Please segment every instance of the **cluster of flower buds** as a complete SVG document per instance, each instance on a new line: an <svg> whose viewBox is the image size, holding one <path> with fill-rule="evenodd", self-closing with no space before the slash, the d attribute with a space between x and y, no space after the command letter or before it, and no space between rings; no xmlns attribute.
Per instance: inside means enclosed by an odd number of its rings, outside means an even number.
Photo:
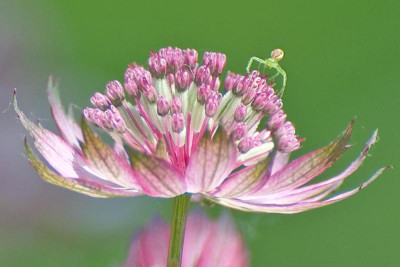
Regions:
<svg viewBox="0 0 400 267"><path fill-rule="evenodd" d="M169 74L175 74L184 68L188 68L189 70L193 70L197 66L198 54L196 50L192 49L188 49L184 50L177 48L168 47L160 49L157 53L153 51L150 52L150 57L148 61L149 69L152 75L157 78L162 78Z"/></svg>
<svg viewBox="0 0 400 267"><path fill-rule="evenodd" d="M243 154L263 142L255 142L254 138L246 135L246 132L255 125L254 120L259 122L263 116L268 116L267 131L273 134L277 149L281 151L288 152L295 150L299 148L299 142L294 132L294 126L290 123L285 124L286 115L282 109L283 105L282 100L276 95L272 85L267 82L266 76L260 76L259 71L254 71L244 76L228 72L224 85L225 91L231 91L233 96L240 99L241 103L234 108L233 118L236 124L232 129L231 134L234 140L240 141L238 145L239 149ZM259 114L261 115L253 120L247 116L255 116L253 114ZM286 124L285 129L281 128ZM249 115L249 110L253 111ZM286 126L291 125L291 127Z"/></svg>
<svg viewBox="0 0 400 267"><path fill-rule="evenodd" d="M147 139L149 134L153 135L153 140L161 138L160 134L166 134L170 131L177 134L184 133L181 137L189 134L198 133L208 125L209 118L214 118L213 123L221 125L237 143L239 151L244 154L256 148L261 151L265 143L270 142L268 149L275 146L279 151L290 152L300 147L292 124L286 121L286 115L282 108L282 101L275 93L273 86L267 82L267 76L263 76L256 70L243 76L228 71L224 86L227 93L224 97L219 91L220 83L220 77L226 64L226 56L220 53L212 52L205 52L203 57L202 64L198 65L198 52L193 49L168 48L161 48L158 52L151 52L148 61L149 71L135 63L129 66L125 73L125 80L124 87L119 81L112 81L108 83L104 94L95 93L90 100L96 109L87 108L84 112L86 118L101 128L120 133L124 133L128 127L130 133L133 137L133 143L147 151L155 144ZM268 122L265 130L257 131L257 126L264 116L268 116ZM125 101L125 91L128 96L136 101L137 106L133 111ZM192 124L188 128L191 132L184 131L188 121Z"/></svg>
<svg viewBox="0 0 400 267"><path fill-rule="evenodd" d="M83 114L86 120L103 129L110 131L114 131L120 134L125 133L126 129L126 125L119 111L114 105L110 105L109 108L104 111L97 108L93 109L88 107L83 110Z"/></svg>
<svg viewBox="0 0 400 267"><path fill-rule="evenodd" d="M157 94L152 82L152 76L150 72L146 70L141 66L134 63L133 66L129 66L125 73L125 86L129 96L137 100L141 93L146 97L148 101L154 103L157 99Z"/></svg>

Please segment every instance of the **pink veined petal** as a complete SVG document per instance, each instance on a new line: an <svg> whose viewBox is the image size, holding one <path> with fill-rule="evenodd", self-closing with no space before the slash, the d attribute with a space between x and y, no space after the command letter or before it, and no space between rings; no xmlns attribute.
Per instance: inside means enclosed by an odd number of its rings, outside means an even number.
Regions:
<svg viewBox="0 0 400 267"><path fill-rule="evenodd" d="M235 167L237 155L237 149L234 143L229 136L221 130L218 130L211 140L209 133L204 134L195 152L191 156L186 170L185 177L187 184L187 191L193 193L205 192L213 190L220 185L223 181Z"/></svg>
<svg viewBox="0 0 400 267"><path fill-rule="evenodd" d="M248 255L241 237L238 233L230 218L227 214L221 216L216 225L214 225L213 230L208 239L201 254L201 257L196 265L192 266L203 267L243 267L248 265Z"/></svg>
<svg viewBox="0 0 400 267"><path fill-rule="evenodd" d="M69 177L79 177L73 167L75 159L82 156L78 153L68 144L61 138L52 132L42 127L35 124L26 118L25 114L18 108L16 97L16 91L14 91L14 96L13 100L14 104L14 108L21 122L32 138L33 138L35 147L37 148L40 153L54 169L58 171L62 176Z"/></svg>
<svg viewBox="0 0 400 267"><path fill-rule="evenodd" d="M191 213L188 217L185 233L183 250L182 259L182 267L199 266L195 264L197 264L203 252L204 248L208 244L207 242L213 232L213 224L202 212Z"/></svg>
<svg viewBox="0 0 400 267"><path fill-rule="evenodd" d="M263 195L289 189L296 188L310 181L317 176L322 173L334 163L343 153L348 148L347 144L350 138L354 121L352 120L341 137L330 144L324 147L309 153L293 161L269 178L265 185L257 192L253 195Z"/></svg>
<svg viewBox="0 0 400 267"><path fill-rule="evenodd" d="M287 153L283 152L275 151L272 157L273 157L272 159L269 167L270 171L270 175L273 175L284 167L286 166L289 161L291 153Z"/></svg>
<svg viewBox="0 0 400 267"><path fill-rule="evenodd" d="M168 225L159 219L153 219L151 223L144 229L134 237L130 249L128 258L125 264L125 267L163 267L167 266L167 259L168 255L169 241L170 231Z"/></svg>
<svg viewBox="0 0 400 267"><path fill-rule="evenodd" d="M84 137L84 142L81 144L82 150L86 158L86 161L93 173L97 176L103 179L128 188L137 189L141 189L139 184L137 183L135 175L130 166L125 160L118 156L118 155L113 149L103 142L99 136L91 130L85 119L82 119L82 130Z"/></svg>
<svg viewBox="0 0 400 267"><path fill-rule="evenodd" d="M58 95L58 85L54 83L52 77L50 77L48 83L47 94L48 92L48 100L50 104L51 112L53 116L54 120L61 135L66 142L80 150L79 141L83 141L83 136L80 128L75 122L72 116L67 116L64 111Z"/></svg>
<svg viewBox="0 0 400 267"><path fill-rule="evenodd" d="M121 159L125 161L129 164L129 157L126 151L121 143L121 142L114 141L114 150L115 152Z"/></svg>
<svg viewBox="0 0 400 267"><path fill-rule="evenodd" d="M343 172L338 175L334 177L321 182L298 188L290 190L283 191L276 193L272 194L268 194L264 196L259 195L254 197L250 195L241 197L240 199L254 203L273 204L288 204L297 202L302 201L314 201L319 200L325 197L330 193L338 188L343 183L345 179L357 170L361 165L367 156L368 152L372 145L376 142L377 138L377 129L371 137L367 142L363 150L360 154Z"/></svg>
<svg viewBox="0 0 400 267"><path fill-rule="evenodd" d="M31 164L35 169L43 180L52 184L60 186L71 190L94 197L102 198L119 197L124 197L141 195L142 193L132 190L126 190L122 188L113 187L83 178L70 178L61 176L52 171L35 156L32 150L29 146L25 138L25 149L29 160Z"/></svg>
<svg viewBox="0 0 400 267"><path fill-rule="evenodd" d="M264 183L268 173L268 167L270 162L270 158L267 158L262 161L254 166L250 166L236 172L235 172L226 179L221 186L219 186L215 192L208 194L217 197L223 197L228 198L237 197L248 194L252 192L258 188Z"/></svg>
<svg viewBox="0 0 400 267"><path fill-rule="evenodd" d="M141 186L143 191L150 196L159 197L174 197L183 194L186 190L186 186L183 175L179 169L165 160L154 156L149 156L136 151L128 147L128 151L130 158L132 167L135 173L136 179Z"/></svg>
<svg viewBox="0 0 400 267"><path fill-rule="evenodd" d="M222 205L235 209L251 212L260 212L275 213L290 214L297 213L321 207L329 205L337 202L347 198L355 194L365 187L371 183L377 178L386 170L392 166L387 166L380 169L372 175L372 177L358 187L354 189L322 201L305 201L288 204L261 204L253 203L242 200L236 199L214 198L212 200Z"/></svg>

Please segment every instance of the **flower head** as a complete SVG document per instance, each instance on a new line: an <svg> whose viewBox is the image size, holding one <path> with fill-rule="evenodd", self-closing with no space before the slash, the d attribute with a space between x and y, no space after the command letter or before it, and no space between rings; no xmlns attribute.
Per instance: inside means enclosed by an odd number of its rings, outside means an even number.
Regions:
<svg viewBox="0 0 400 267"><path fill-rule="evenodd" d="M373 134L360 155L344 172L334 177L318 183L306 185L333 164L349 147L348 143L352 129L353 121L341 136L328 145L289 162L290 153L300 148L300 143L293 123L287 120L282 101L275 92L272 80L256 71L242 75L228 72L225 84L225 96L220 93L220 77L226 64L226 55L219 53L205 52L202 65L198 63L198 53L193 49L183 49L167 47L151 54L148 62L150 71L134 63L126 69L124 83L112 81L107 84L104 95L98 92L90 99L95 108L84 108L80 128L71 116L66 115L57 96L57 86L49 79L48 95L52 113L61 136L30 122L19 109L15 100L15 109L21 121L32 137L36 148L55 171L51 170L36 157L26 141L26 148L29 159L42 178L51 183L96 197L134 196L144 194L156 197L172 197L187 193L198 194L229 207L251 211L283 213L294 213L330 204L353 195L372 181L388 167L380 169L365 183L351 191L328 198L329 194L337 189L345 179L359 167L366 157L370 146L376 141L377 131ZM105 144L92 129L91 124L110 135L115 141L114 149ZM260 122L264 117L268 121L264 127Z"/></svg>
<svg viewBox="0 0 400 267"><path fill-rule="evenodd" d="M211 221L204 215L197 212L189 215L186 227L181 267L197 266L240 267L248 266L248 255L242 239L228 215L221 216L218 221ZM162 267L167 266L167 261L170 231L168 225L159 219L154 219L151 223L138 234L135 235L131 244L128 258L125 264L126 267L135 267L156 266Z"/></svg>

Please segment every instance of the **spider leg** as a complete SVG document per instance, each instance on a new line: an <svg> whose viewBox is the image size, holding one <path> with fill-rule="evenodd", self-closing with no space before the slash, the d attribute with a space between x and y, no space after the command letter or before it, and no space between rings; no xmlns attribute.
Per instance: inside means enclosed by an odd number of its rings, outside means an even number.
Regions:
<svg viewBox="0 0 400 267"><path fill-rule="evenodd" d="M266 64L266 61L257 57L251 57L248 64L246 68L247 73L250 73L250 69L254 61L264 65Z"/></svg>

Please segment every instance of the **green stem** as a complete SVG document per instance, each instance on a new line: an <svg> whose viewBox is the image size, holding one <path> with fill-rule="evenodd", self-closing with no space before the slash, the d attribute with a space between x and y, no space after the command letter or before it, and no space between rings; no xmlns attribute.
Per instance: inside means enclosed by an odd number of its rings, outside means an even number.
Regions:
<svg viewBox="0 0 400 267"><path fill-rule="evenodd" d="M167 267L180 267L181 263L183 244L185 229L187 213L188 213L188 208L190 200L190 195L186 194L174 198L174 202L173 213L172 217L170 243L169 247L168 262Z"/></svg>

